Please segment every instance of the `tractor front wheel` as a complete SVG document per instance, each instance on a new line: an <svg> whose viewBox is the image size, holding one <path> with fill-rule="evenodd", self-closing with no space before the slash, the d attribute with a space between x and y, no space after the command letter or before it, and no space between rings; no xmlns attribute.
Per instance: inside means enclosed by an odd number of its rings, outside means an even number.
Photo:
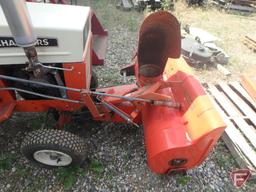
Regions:
<svg viewBox="0 0 256 192"><path fill-rule="evenodd" d="M81 165L85 159L86 151L86 145L84 140L76 135L62 130L45 129L41 129L36 131L30 132L25 138L22 143L21 147L21 151L24 156L31 161L43 167L48 168L61 167L59 166Z"/></svg>

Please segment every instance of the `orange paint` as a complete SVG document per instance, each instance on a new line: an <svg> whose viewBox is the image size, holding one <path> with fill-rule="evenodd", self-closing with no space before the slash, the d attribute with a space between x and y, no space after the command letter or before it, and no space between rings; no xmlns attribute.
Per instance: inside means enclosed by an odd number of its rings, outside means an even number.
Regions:
<svg viewBox="0 0 256 192"><path fill-rule="evenodd" d="M248 77L250 76L244 75L241 78L241 83L242 85L248 93L253 99L256 103L256 76Z"/></svg>
<svg viewBox="0 0 256 192"><path fill-rule="evenodd" d="M171 96L172 96L174 101L178 101L182 106L181 110L169 108L164 106L154 106L147 104L142 110L142 118L147 156L149 166L154 172L163 174L175 170L186 170L194 167L200 164L204 160L219 138L226 127L222 119L213 106L200 84L192 75L191 71L182 58L178 60L173 60L169 59L166 69L165 68L166 81L170 82L171 89L167 87L157 92ZM179 165L174 164L179 161L184 162Z"/></svg>

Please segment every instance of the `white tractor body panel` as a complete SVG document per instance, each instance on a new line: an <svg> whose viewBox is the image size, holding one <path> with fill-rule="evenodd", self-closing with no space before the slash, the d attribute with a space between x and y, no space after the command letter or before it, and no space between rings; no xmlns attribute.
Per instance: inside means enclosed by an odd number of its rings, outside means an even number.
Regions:
<svg viewBox="0 0 256 192"><path fill-rule="evenodd" d="M84 49L90 29L90 18L91 12L89 7L66 5L35 3L27 3L28 10L30 15L35 33L38 39L37 42L37 49L39 61L42 63L62 63L79 62L83 61L83 55ZM0 65L23 64L28 61L22 48L16 46L4 15L2 9L0 9Z"/></svg>

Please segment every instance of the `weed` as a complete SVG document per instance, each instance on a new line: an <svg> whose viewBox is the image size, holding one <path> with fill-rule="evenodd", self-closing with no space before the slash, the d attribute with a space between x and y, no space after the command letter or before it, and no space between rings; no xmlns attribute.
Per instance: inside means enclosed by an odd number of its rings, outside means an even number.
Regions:
<svg viewBox="0 0 256 192"><path fill-rule="evenodd" d="M16 156L13 154L9 153L5 153L1 152L0 155L0 172L2 171L11 169L13 166L14 160L15 162Z"/></svg>
<svg viewBox="0 0 256 192"><path fill-rule="evenodd" d="M105 172L104 171L104 166L100 162L96 160L92 160L89 166L89 170L90 170L98 174Z"/></svg>
<svg viewBox="0 0 256 192"><path fill-rule="evenodd" d="M56 176L58 181L63 184L65 190L68 190L72 188L76 181L78 176L84 176L86 172L81 168L78 166L69 166L71 167L63 168L58 168L56 171Z"/></svg>
<svg viewBox="0 0 256 192"><path fill-rule="evenodd" d="M131 32L133 32L137 31L137 22L135 18L131 16L128 16L127 20L127 24L128 28Z"/></svg>
<svg viewBox="0 0 256 192"><path fill-rule="evenodd" d="M182 176L179 178L178 179L178 183L183 186L187 185L191 180L191 176L185 175L187 176Z"/></svg>
<svg viewBox="0 0 256 192"><path fill-rule="evenodd" d="M217 161L217 162L220 167L225 167L226 163L226 158L222 156L220 156Z"/></svg>
<svg viewBox="0 0 256 192"><path fill-rule="evenodd" d="M106 176L108 180L112 180L114 176L114 172L110 172L112 171L108 172Z"/></svg>
<svg viewBox="0 0 256 192"><path fill-rule="evenodd" d="M249 179L246 183L246 186L249 186L247 187L252 189L255 188L256 184L255 186L256 183L254 179L250 180Z"/></svg>
<svg viewBox="0 0 256 192"><path fill-rule="evenodd" d="M30 169L19 164L15 167L17 168L16 173L17 176L19 177L23 177L29 174L30 170Z"/></svg>
<svg viewBox="0 0 256 192"><path fill-rule="evenodd" d="M43 177L35 177L32 182L32 183L23 191L28 192L43 191L44 186L44 182L46 178L45 177L41 178Z"/></svg>
<svg viewBox="0 0 256 192"><path fill-rule="evenodd" d="M235 163L234 160L231 155L227 154L228 155L223 154L221 155L217 158L217 162L219 166L224 168L230 164L234 164Z"/></svg>
<svg viewBox="0 0 256 192"><path fill-rule="evenodd" d="M161 7L163 10L167 10L167 11L171 9L173 9L173 3L174 5L173 0L163 0L161 3Z"/></svg>
<svg viewBox="0 0 256 192"><path fill-rule="evenodd" d="M216 156L217 163L219 166L224 168L230 165L230 164L234 164L235 162L235 160L227 150L227 149L224 142L223 141L219 141L216 147L216 150L220 152L222 152Z"/></svg>
<svg viewBox="0 0 256 192"><path fill-rule="evenodd" d="M37 117L39 118L33 119L33 120L29 122L29 125L32 130L37 130L41 128L42 128L43 122L44 124L45 116L47 114L39 114L41 115Z"/></svg>
<svg viewBox="0 0 256 192"><path fill-rule="evenodd" d="M130 158L130 155L126 152L124 155L124 158L127 162Z"/></svg>
<svg viewBox="0 0 256 192"><path fill-rule="evenodd" d="M164 180L166 177L166 175L162 174L157 174L157 176L160 180Z"/></svg>

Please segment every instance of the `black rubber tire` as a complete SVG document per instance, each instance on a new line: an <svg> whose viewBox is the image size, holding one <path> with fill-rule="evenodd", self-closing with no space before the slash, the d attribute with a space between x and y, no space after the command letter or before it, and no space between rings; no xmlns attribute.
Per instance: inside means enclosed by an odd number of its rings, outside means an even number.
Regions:
<svg viewBox="0 0 256 192"><path fill-rule="evenodd" d="M80 165L84 162L86 155L86 145L85 140L74 134L62 130L46 129L39 129L41 130L34 131L29 133L24 139L21 145L21 153L29 160L44 168L54 168L59 166L55 166L44 164L34 159L34 153L41 150L53 150L58 151L64 153L68 155L72 158L72 162L68 165L66 166Z"/></svg>

